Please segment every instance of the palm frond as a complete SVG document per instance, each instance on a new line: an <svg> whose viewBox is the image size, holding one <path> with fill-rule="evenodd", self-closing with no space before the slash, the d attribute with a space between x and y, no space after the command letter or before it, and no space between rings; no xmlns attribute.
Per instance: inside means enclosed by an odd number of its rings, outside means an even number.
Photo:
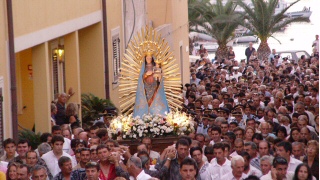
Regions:
<svg viewBox="0 0 320 180"><path fill-rule="evenodd" d="M82 94L81 96L81 100L82 122L88 124L92 123L92 122L100 117L100 115L99 114L103 112L107 107L115 107L111 100L107 99L102 99L90 93L88 94Z"/></svg>
<svg viewBox="0 0 320 180"><path fill-rule="evenodd" d="M23 139L28 140L29 144L33 150L37 149L38 145L41 143L40 138L41 134L40 132L36 133L34 133L34 132L30 130L24 129L25 130L20 130L18 134L19 139Z"/></svg>

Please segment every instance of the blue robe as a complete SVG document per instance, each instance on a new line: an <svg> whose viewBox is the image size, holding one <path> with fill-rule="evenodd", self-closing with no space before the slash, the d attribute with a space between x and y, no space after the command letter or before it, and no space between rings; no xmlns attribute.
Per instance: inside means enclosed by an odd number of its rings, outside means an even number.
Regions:
<svg viewBox="0 0 320 180"><path fill-rule="evenodd" d="M133 117L137 117L138 116L142 117L145 114L149 114L154 115L158 114L159 115L165 116L165 113L169 113L169 108L164 89L163 81L162 77L157 91L155 90L156 95L154 97L153 101L149 107L147 99L145 90L145 86L143 78L143 76L145 72L145 64L143 61L139 76L137 89L136 94L135 104L133 113Z"/></svg>

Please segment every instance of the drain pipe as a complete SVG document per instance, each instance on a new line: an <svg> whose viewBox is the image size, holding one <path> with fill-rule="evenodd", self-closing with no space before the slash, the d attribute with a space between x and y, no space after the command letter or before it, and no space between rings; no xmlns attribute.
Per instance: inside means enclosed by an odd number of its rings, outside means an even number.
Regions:
<svg viewBox="0 0 320 180"><path fill-rule="evenodd" d="M103 33L104 51L105 70L105 87L106 99L110 99L109 81L109 74L108 51L108 38L107 21L107 15L106 4L106 0L102 0L102 17Z"/></svg>
<svg viewBox="0 0 320 180"><path fill-rule="evenodd" d="M17 108L17 104L16 75L16 63L14 47L14 36L13 21L12 4L12 0L7 0L7 12L8 32L8 40L9 50L10 70L10 79L11 89L10 87L11 93L11 103L12 123L12 132L13 138L17 143L18 137L18 125Z"/></svg>

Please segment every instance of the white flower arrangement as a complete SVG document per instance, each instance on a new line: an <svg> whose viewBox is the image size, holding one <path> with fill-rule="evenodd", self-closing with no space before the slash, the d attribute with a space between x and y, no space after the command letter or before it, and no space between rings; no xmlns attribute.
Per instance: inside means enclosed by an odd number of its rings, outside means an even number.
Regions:
<svg viewBox="0 0 320 180"><path fill-rule="evenodd" d="M133 119L132 115L126 116L119 116L112 120L108 132L109 132L109 136L115 139L119 137L123 139L130 139L135 138L133 139L140 138L145 136L152 137L164 136L175 135L187 135L195 131L194 124L192 117L188 116L184 113L177 111L171 111L165 118L160 115L153 115L147 114L142 116L142 118L138 116Z"/></svg>

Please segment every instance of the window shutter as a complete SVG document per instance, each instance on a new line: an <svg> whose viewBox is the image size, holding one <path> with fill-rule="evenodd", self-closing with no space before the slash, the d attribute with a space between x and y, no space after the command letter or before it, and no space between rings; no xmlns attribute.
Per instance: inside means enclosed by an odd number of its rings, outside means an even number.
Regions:
<svg viewBox="0 0 320 180"><path fill-rule="evenodd" d="M112 43L113 49L113 68L114 82L116 82L118 80L120 72L120 41L119 37L118 37L114 39Z"/></svg>
<svg viewBox="0 0 320 180"><path fill-rule="evenodd" d="M59 92L59 83L58 68L58 59L57 54L55 54L53 55L52 66L52 72L53 82L54 94L58 94Z"/></svg>

